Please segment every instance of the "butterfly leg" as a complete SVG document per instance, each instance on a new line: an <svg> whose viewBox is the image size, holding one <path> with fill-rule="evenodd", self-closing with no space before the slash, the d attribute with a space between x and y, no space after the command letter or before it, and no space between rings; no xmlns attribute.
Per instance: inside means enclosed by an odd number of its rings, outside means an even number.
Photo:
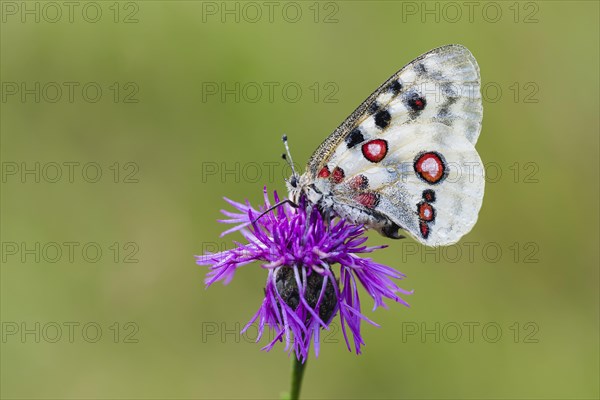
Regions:
<svg viewBox="0 0 600 400"><path fill-rule="evenodd" d="M253 225L255 224L257 220L271 211L281 206L281 205L288 204L294 208L298 208L300 206L288 198L283 200L270 207L259 215L259 216L252 221L251 221Z"/></svg>
<svg viewBox="0 0 600 400"><path fill-rule="evenodd" d="M329 230L330 228L332 218L331 209L324 209L322 213L322 214L326 228Z"/></svg>

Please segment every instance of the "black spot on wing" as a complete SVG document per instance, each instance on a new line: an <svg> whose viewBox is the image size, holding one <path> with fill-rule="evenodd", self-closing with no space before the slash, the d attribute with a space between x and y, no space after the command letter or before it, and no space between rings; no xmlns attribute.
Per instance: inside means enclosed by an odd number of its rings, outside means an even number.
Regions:
<svg viewBox="0 0 600 400"><path fill-rule="evenodd" d="M372 115L373 114L377 113L379 111L380 107L379 103L376 101L370 105L368 109L368 113Z"/></svg>
<svg viewBox="0 0 600 400"><path fill-rule="evenodd" d="M443 106L442 106L434 118L434 120L448 126L451 126L453 118L448 108Z"/></svg>
<svg viewBox="0 0 600 400"><path fill-rule="evenodd" d="M347 145L349 149L364 141L364 137L359 128L354 128L348 135L345 140Z"/></svg>
<svg viewBox="0 0 600 400"><path fill-rule="evenodd" d="M390 92L395 96L397 96L400 92L402 89L402 85L399 80L393 80L389 85L387 89Z"/></svg>
<svg viewBox="0 0 600 400"><path fill-rule="evenodd" d="M444 82L441 86L441 90L444 97L449 98L456 100L457 92L456 88L454 86L451 82ZM440 76L440 80L444 80L444 78Z"/></svg>
<svg viewBox="0 0 600 400"><path fill-rule="evenodd" d="M378 112L377 113L374 118L375 119L375 123L379 128L384 129L388 126L389 126L391 120L391 116L389 112L386 110L382 110Z"/></svg>
<svg viewBox="0 0 600 400"><path fill-rule="evenodd" d="M427 74L427 70L425 66L422 62L420 62L416 64L414 68L415 68L416 73L419 75Z"/></svg>
<svg viewBox="0 0 600 400"><path fill-rule="evenodd" d="M441 85L441 90L444 100L440 107L439 111L435 117L436 120L446 125L451 126L455 116L450 113L450 108L457 100L457 93L455 89L451 83L448 82Z"/></svg>

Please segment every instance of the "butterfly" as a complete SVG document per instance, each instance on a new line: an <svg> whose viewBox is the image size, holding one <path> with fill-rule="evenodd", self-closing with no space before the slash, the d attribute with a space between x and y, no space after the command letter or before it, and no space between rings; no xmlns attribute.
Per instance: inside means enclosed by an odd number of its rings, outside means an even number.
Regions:
<svg viewBox="0 0 600 400"><path fill-rule="evenodd" d="M324 215L340 217L354 224L361 224L391 238L403 238L398 231L402 229L419 242L429 246L448 245L454 243L471 230L476 222L484 194L484 172L481 160L474 146L480 133L483 113L480 89L480 76L478 64L469 50L460 45L448 45L431 50L412 61L387 80L358 107L314 152L307 165L305 174L300 175L295 172L287 182L290 202L298 203L302 195L310 204L318 206ZM286 136L284 140L289 155Z"/></svg>

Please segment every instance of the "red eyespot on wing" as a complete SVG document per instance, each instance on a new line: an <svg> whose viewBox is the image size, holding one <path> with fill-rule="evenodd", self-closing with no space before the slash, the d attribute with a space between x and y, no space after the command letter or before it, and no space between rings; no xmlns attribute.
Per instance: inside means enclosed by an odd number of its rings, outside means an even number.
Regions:
<svg viewBox="0 0 600 400"><path fill-rule="evenodd" d="M381 139L375 139L363 144L362 147L362 152L364 157L371 162L376 163L381 161L386 155L388 151L388 144L385 140Z"/></svg>
<svg viewBox="0 0 600 400"><path fill-rule="evenodd" d="M354 199L356 202L362 205L367 208L371 209L375 208L378 204L380 199L379 194L371 192L367 192L365 193L361 193L355 196Z"/></svg>
<svg viewBox="0 0 600 400"><path fill-rule="evenodd" d="M423 110L425 108L426 104L426 99L418 94L419 93L412 93L411 97L409 98L407 103L411 110L412 108L413 112L419 112Z"/></svg>
<svg viewBox="0 0 600 400"><path fill-rule="evenodd" d="M318 177L323 178L327 178L330 176L330 172L327 166L325 166L319 171L318 176Z"/></svg>
<svg viewBox="0 0 600 400"><path fill-rule="evenodd" d="M435 201L435 193L434 191L430 189L427 189L423 191L422 196L425 201L430 202L430 203Z"/></svg>
<svg viewBox="0 0 600 400"><path fill-rule="evenodd" d="M420 178L431 184L435 184L440 182L446 177L446 165L441 154L434 152L427 152L419 155L415 158L414 165L415 171Z"/></svg>
<svg viewBox="0 0 600 400"><path fill-rule="evenodd" d="M433 221L435 217L435 211L433 207L429 204L424 202L418 204L418 210L419 218L423 221Z"/></svg>
<svg viewBox="0 0 600 400"><path fill-rule="evenodd" d="M368 178L364 175L357 175L350 180L349 184L352 189L357 191L360 190L364 190L368 188Z"/></svg>
<svg viewBox="0 0 600 400"><path fill-rule="evenodd" d="M337 184L343 181L345 174L343 170L339 167L335 167L332 174L332 180Z"/></svg>

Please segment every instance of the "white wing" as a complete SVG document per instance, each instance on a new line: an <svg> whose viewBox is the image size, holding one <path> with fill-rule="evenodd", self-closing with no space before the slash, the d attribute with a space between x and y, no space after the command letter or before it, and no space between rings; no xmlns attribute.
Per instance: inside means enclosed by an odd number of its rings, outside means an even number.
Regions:
<svg viewBox="0 0 600 400"><path fill-rule="evenodd" d="M390 237L396 236L389 229L401 227L421 242L430 245L444 245L456 242L474 226L482 202L484 186L484 174L480 159L474 147L480 132L482 115L479 69L474 58L466 48L458 45L450 45L430 51L407 65L385 83L362 104L317 150L309 163L308 172L322 192L330 193L339 215L375 227Z"/></svg>

